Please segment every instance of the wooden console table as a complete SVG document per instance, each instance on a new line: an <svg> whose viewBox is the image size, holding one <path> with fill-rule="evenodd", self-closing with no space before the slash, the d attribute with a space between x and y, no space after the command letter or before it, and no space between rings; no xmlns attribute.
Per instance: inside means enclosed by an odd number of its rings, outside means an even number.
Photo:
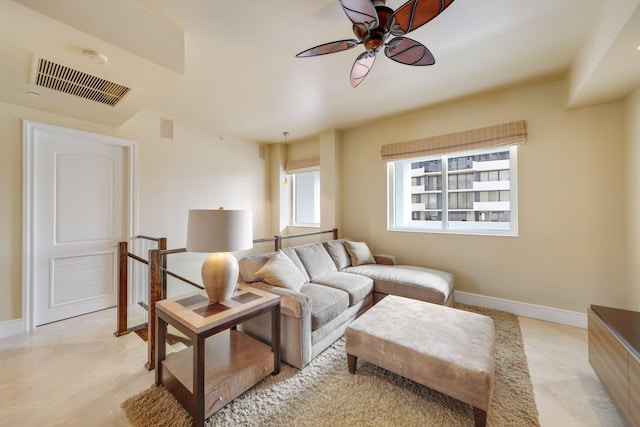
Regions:
<svg viewBox="0 0 640 427"><path fill-rule="evenodd" d="M157 302L156 307L156 367L155 380L157 385L165 385L192 416L195 426L202 426L205 419L271 373L276 374L280 372L280 297L258 289L243 287L228 300L211 305L204 290ZM260 342L235 329L238 324L269 311L271 312L272 332L272 347ZM167 356L165 343L168 323L191 339L193 346Z"/></svg>
<svg viewBox="0 0 640 427"><path fill-rule="evenodd" d="M627 423L632 426L640 426L640 312L619 309L592 305L588 312L588 337L589 361L600 380L605 387L614 403Z"/></svg>

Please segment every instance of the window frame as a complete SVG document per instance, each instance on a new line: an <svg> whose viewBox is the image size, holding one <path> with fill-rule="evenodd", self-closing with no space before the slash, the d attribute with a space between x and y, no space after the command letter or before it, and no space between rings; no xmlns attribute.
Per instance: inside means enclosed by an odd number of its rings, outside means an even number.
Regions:
<svg viewBox="0 0 640 427"><path fill-rule="evenodd" d="M291 208L291 226L297 227L318 228L321 226L321 222L320 190L321 180L320 173L320 169L316 167L316 169L299 171L291 174L291 201L292 199ZM317 182L317 192L314 191L314 201L317 206L318 223L313 222L309 223L301 222L297 222L297 198L296 200L297 192L297 182L296 175L305 174L308 173L318 173ZM314 190L316 190L315 186Z"/></svg>
<svg viewBox="0 0 640 427"><path fill-rule="evenodd" d="M387 231L426 233L474 235L518 237L518 184L517 161L517 144L507 147L500 147L486 148L477 150L453 152L432 156L401 159L387 162ZM448 160L452 157L459 157L500 152L509 150L509 191L510 215L509 230L487 229L482 228L472 229L449 228L449 196L455 192L459 187L452 192L449 188L449 179ZM402 164L405 169L410 169L411 162L426 162L434 160L441 160L441 192L442 206L441 225L434 227L416 226L416 221L412 219L412 213L409 205L409 213L404 215L406 226L396 220L397 210L396 197L403 197L405 205L412 202L412 196L411 189L412 179L411 175L405 181L409 184L398 183L396 170L397 164Z"/></svg>

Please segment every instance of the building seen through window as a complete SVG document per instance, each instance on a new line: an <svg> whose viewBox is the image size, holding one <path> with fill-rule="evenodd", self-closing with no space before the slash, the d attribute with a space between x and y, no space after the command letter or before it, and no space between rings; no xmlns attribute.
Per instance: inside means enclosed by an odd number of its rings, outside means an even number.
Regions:
<svg viewBox="0 0 640 427"><path fill-rule="evenodd" d="M515 234L517 229L515 197L516 193L516 147L480 152L452 154L424 159L414 159L402 160L390 163L390 201L389 228L401 230L420 230L486 232L500 234Z"/></svg>

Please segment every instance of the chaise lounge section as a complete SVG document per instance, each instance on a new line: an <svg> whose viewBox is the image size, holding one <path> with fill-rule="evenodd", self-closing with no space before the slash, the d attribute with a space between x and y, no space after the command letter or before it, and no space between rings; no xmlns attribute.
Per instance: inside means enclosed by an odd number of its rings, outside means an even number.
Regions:
<svg viewBox="0 0 640 427"><path fill-rule="evenodd" d="M337 239L324 242L287 248L271 253L248 256L239 261L241 283L271 292L281 296L281 356L284 361L298 368L302 368L344 334L346 327L374 304L388 294L449 306L453 304L454 277L449 273L415 266L397 265L394 257L386 255L373 255L365 242L357 242L347 239ZM268 343L271 335L268 318L257 317L241 325L242 331Z"/></svg>

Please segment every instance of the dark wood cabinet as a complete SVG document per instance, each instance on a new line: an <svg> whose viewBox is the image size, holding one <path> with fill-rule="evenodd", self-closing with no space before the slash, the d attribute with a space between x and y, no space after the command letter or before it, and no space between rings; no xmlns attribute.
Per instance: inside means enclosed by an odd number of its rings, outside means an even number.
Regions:
<svg viewBox="0 0 640 427"><path fill-rule="evenodd" d="M589 361L595 372L623 417L631 426L640 426L640 312L593 305L588 310L588 341Z"/></svg>

